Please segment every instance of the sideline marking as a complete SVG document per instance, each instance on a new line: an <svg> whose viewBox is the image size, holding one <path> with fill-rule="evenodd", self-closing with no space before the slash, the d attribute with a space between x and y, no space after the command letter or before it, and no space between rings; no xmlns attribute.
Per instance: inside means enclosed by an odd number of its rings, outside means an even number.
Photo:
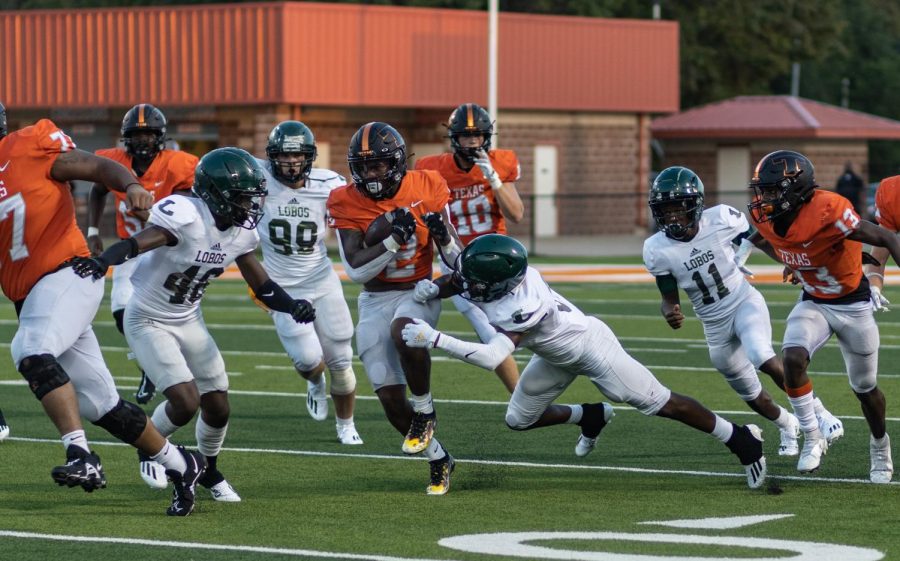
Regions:
<svg viewBox="0 0 900 561"><path fill-rule="evenodd" d="M351 559L367 561L450 561L448 560L433 560L376 555L330 552L311 550L278 548L242 545L228 545L193 542L165 541L134 538L118 538L110 537L62 535L0 530L0 536L16 538L85 543L101 543L169 547L173 548L247 552L304 557L320 557L336 559Z"/></svg>

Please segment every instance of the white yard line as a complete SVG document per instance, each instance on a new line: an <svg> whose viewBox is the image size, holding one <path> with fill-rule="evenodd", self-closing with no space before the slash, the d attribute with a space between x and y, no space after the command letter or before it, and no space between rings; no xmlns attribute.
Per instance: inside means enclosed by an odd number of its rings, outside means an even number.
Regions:
<svg viewBox="0 0 900 561"><path fill-rule="evenodd" d="M379 555L373 555L298 549L278 548L242 545L216 544L207 543L153 540L134 538L118 538L112 537L64 535L0 530L0 537L53 541L85 543L116 544L202 550L255 553L304 557L314 557L334 559L348 559L366 561L439 561L437 560L424 560L420 558L409 558Z"/></svg>

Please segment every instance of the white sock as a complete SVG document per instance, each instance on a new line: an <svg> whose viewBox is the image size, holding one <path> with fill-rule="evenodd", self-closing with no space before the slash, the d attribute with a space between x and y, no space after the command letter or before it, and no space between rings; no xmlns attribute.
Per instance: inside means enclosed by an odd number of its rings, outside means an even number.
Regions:
<svg viewBox="0 0 900 561"><path fill-rule="evenodd" d="M576 424L580 422L582 418L583 414L583 407L580 405L570 405L568 406L571 410L570 416L566 423L569 424Z"/></svg>
<svg viewBox="0 0 900 561"><path fill-rule="evenodd" d="M159 463L167 470L172 470L183 474L187 467L185 459L176 447L171 444L167 439L161 451L151 457L152 460Z"/></svg>
<svg viewBox="0 0 900 561"><path fill-rule="evenodd" d="M338 428L345 427L354 427L354 418L351 416L350 418L344 419L336 417L336 425Z"/></svg>
<svg viewBox="0 0 900 561"><path fill-rule="evenodd" d="M711 434L716 438L725 444L731 438L734 428L733 424L725 419L715 414L715 426Z"/></svg>
<svg viewBox="0 0 900 561"><path fill-rule="evenodd" d="M198 450L206 457L216 456L220 453L227 431L227 424L223 427L219 428L213 427L207 424L203 419L201 414L197 420L195 434L198 445Z"/></svg>
<svg viewBox="0 0 900 561"><path fill-rule="evenodd" d="M784 408L779 406L779 416L772 422L782 430L786 430L790 428L790 413L785 410Z"/></svg>
<svg viewBox="0 0 900 561"><path fill-rule="evenodd" d="M180 427L172 422L169 418L165 410L167 402L164 399L156 408L151 416L151 420L161 435L167 437L174 433Z"/></svg>
<svg viewBox="0 0 900 561"><path fill-rule="evenodd" d="M797 417L804 433L807 433L818 430L818 423L815 411L813 395L811 392L797 397L789 397L794 413Z"/></svg>
<svg viewBox="0 0 900 561"><path fill-rule="evenodd" d="M89 445L86 438L85 432L83 429L79 429L60 436L65 449L72 445L78 446L87 452L90 452Z"/></svg>
<svg viewBox="0 0 900 561"><path fill-rule="evenodd" d="M890 442L889 437L887 433L882 437L877 439L871 434L870 437L872 443L880 448L890 448Z"/></svg>
<svg viewBox="0 0 900 561"><path fill-rule="evenodd" d="M436 438L432 438L430 443L426 449L425 454L429 461L432 461L442 459L446 457L447 453L440 443Z"/></svg>
<svg viewBox="0 0 900 561"><path fill-rule="evenodd" d="M420 396L412 395L413 408L415 412L426 414L430 414L434 412L432 396L430 392Z"/></svg>

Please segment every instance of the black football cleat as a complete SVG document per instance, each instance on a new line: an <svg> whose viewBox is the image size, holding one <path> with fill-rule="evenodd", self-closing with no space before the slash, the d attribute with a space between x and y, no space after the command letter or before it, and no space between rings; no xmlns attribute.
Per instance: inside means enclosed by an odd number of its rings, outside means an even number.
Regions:
<svg viewBox="0 0 900 561"><path fill-rule="evenodd" d="M196 485L205 472L207 465L206 459L199 451L188 451L179 445L178 449L184 458L187 466L183 474L173 470L167 470L166 473L173 483L173 494L172 503L165 513L170 516L188 516L194 509L196 497Z"/></svg>
<svg viewBox="0 0 900 561"><path fill-rule="evenodd" d="M97 489L105 488L108 484L99 458L95 453L85 451L80 446L70 445L67 449L67 464L55 467L51 471L51 476L58 485L72 487L81 486L85 492L92 492Z"/></svg>

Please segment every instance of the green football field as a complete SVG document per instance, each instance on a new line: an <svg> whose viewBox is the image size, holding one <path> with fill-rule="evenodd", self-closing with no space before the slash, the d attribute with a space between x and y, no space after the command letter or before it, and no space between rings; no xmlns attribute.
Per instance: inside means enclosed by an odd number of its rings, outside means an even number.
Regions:
<svg viewBox="0 0 900 561"><path fill-rule="evenodd" d="M869 483L868 430L847 380L836 342L829 343L813 360L811 371L817 394L844 422L846 435L831 448L817 474L801 476L795 470L796 459L777 456L778 433L773 424L751 413L709 364L700 324L692 315L681 330L671 331L659 315L658 293L653 285L557 284L555 288L587 312L598 316L611 326L630 353L645 364L672 390L690 395L737 423L755 422L763 428L771 483L765 490L749 491L739 462L717 440L669 420L647 417L620 405L592 455L579 459L572 453L579 428L568 425L524 432L509 431L504 422L506 393L494 374L435 353L431 383L439 420L437 435L458 461L448 496L425 496L429 468L423 459L403 456L400 436L386 422L359 362L354 363L359 380L356 425L366 444L354 448L337 443L332 412L327 421L316 423L305 413L305 387L281 347L268 316L248 300L243 283L217 280L204 298L205 319L223 353L231 380L232 421L219 466L243 498L241 503L217 503L201 488L196 513L183 520L164 516L170 493L151 490L139 478L135 453L95 426L85 427L109 479L109 488L91 494L54 485L48 472L65 458L55 430L8 360L0 371L0 401L13 433L0 447L0 560L92 559L105 560L456 559L470 561L510 559L660 560L777 559L826 561L900 559L900 482L878 487ZM900 309L880 316L881 333L880 386L888 398L889 430L900 443ZM123 396L132 397L139 375L113 322L106 299L93 325ZM778 342L798 288L765 286ZM579 379L562 395L561 403L595 402L605 399L584 379ZM446 302L440 329L471 338L465 319ZM17 324L11 304L0 313L0 340L6 353ZM193 424L172 436L174 442L194 444ZM344 285L355 318L357 286ZM788 402L767 379L764 384L783 406ZM522 367L530 353L516 353Z"/></svg>

